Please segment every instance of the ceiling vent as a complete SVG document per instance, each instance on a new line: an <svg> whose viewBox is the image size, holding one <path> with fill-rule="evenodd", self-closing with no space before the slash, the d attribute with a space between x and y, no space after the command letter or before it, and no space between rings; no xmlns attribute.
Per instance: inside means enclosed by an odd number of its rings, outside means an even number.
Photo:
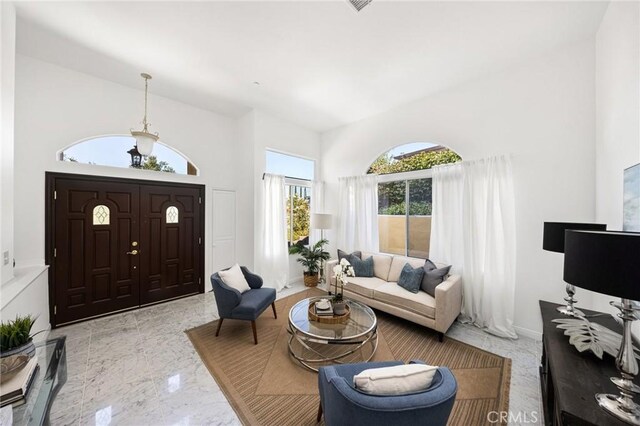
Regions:
<svg viewBox="0 0 640 426"><path fill-rule="evenodd" d="M356 11L359 12L365 7L370 4L373 0L347 0Z"/></svg>

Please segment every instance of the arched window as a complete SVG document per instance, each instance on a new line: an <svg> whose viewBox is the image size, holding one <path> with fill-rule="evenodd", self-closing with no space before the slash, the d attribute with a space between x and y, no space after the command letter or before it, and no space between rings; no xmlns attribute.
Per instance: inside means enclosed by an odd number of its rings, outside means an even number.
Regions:
<svg viewBox="0 0 640 426"><path fill-rule="evenodd" d="M101 136L80 141L60 151L58 155L59 161L63 161L126 168L135 168L187 175L198 175L198 169L183 155L174 149L160 142L155 142L152 154L142 158L140 166L134 166L132 150L135 146L135 139L130 136L114 135L116 136Z"/></svg>
<svg viewBox="0 0 640 426"><path fill-rule="evenodd" d="M441 145L429 143L410 143L393 148L380 156L372 163L367 172L381 175L378 187L378 219L380 252L391 253L428 259L430 244L432 203L432 186L430 170L433 166L461 161L461 157L453 151Z"/></svg>

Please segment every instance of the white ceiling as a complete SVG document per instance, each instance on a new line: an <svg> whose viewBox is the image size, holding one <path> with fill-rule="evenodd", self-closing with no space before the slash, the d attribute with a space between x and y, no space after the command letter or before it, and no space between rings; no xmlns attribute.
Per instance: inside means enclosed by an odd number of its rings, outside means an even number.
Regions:
<svg viewBox="0 0 640 426"><path fill-rule="evenodd" d="M137 88L144 87L139 72L148 72L154 76L150 86L151 92L228 115L239 116L253 108L259 108L318 131L323 131L364 118L519 62L565 44L594 36L608 3L587 1L555 2L406 2L377 0L358 14L344 0L312 2L20 2L16 4L18 12L18 52Z"/></svg>

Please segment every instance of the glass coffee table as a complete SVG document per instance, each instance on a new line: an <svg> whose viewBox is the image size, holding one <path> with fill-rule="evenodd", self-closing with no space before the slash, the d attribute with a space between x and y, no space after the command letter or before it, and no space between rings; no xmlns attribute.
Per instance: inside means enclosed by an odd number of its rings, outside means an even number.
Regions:
<svg viewBox="0 0 640 426"><path fill-rule="evenodd" d="M346 300L350 310L350 317L342 323L330 324L318 322L311 319L309 313L309 307L325 296L308 298L301 300L292 307L289 313L289 328L290 336L288 345L290 355L304 366L317 372L319 367L338 363L347 363L369 361L373 356L377 348L378 339L377 332L377 319L372 309L365 305L353 300Z"/></svg>

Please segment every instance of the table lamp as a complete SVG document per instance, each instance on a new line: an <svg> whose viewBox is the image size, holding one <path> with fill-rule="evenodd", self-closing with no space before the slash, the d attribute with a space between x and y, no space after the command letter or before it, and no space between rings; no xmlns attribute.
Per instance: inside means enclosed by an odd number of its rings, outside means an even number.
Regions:
<svg viewBox="0 0 640 426"><path fill-rule="evenodd" d="M324 230L331 229L333 220L331 214L317 213L313 213L311 216L311 225L312 229L317 229L321 230L321 239L324 239ZM320 284L324 284L325 281L324 260L321 260L320 277Z"/></svg>
<svg viewBox="0 0 640 426"><path fill-rule="evenodd" d="M631 332L631 322L637 319L635 314L637 310L631 302L640 300L640 233L603 231L587 231L567 230L565 238L564 278L566 282L585 289L621 298L621 303L609 302L621 311L618 315L623 321L623 331L621 345L616 361L616 366L621 374L621 378L610 378L618 388L621 395L606 394L600 393L595 396L600 407L621 420L634 425L640 425L640 406L633 401L633 393L640 393L640 388L632 382L638 371L638 364L634 354Z"/></svg>
<svg viewBox="0 0 640 426"><path fill-rule="evenodd" d="M606 224L581 223L559 222L544 222L543 239L543 250L561 253L564 253L565 243L565 232L567 229L580 230L606 230ZM574 308L574 304L578 301L574 298L575 292L575 287L567 283L565 288L567 295L564 299L568 305L556 308L561 313L570 316L584 316L583 312Z"/></svg>

